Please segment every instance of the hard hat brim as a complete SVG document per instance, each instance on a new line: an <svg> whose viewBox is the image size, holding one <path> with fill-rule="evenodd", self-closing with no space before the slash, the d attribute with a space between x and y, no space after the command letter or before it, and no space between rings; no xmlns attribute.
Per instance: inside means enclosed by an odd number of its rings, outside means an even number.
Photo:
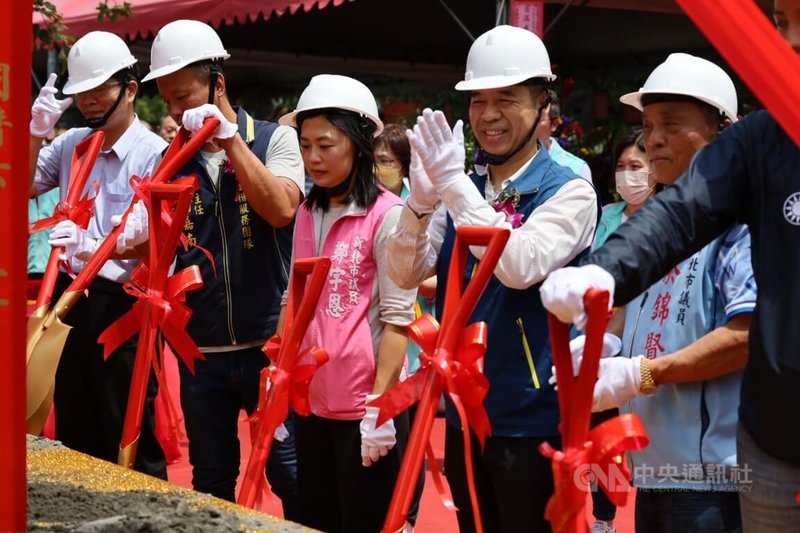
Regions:
<svg viewBox="0 0 800 533"><path fill-rule="evenodd" d="M104 83L113 76L113 72L112 74L106 74L93 78L74 83L69 80L66 82L62 90L63 94L68 95L72 95L94 89Z"/></svg>
<svg viewBox="0 0 800 533"><path fill-rule="evenodd" d="M72 95L91 90L106 82L109 79L118 72L134 65L137 61L135 58L131 57L131 59L118 70L114 72L107 74L104 73L98 76L88 79L82 80L75 82L69 76L61 92L66 95Z"/></svg>
<svg viewBox="0 0 800 533"><path fill-rule="evenodd" d="M490 76L477 78L470 80L464 80L459 82L455 85L455 89L459 91L470 91L490 89L498 89L508 87L519 84L527 80L534 78L541 78L550 81L554 81L558 76L551 74L546 74L538 76L532 76L528 74L513 76Z"/></svg>
<svg viewBox="0 0 800 533"><path fill-rule="evenodd" d="M672 94L678 96L687 96L703 102L721 111L732 123L738 120L736 113L726 108L721 108L719 103L705 97L692 94L687 94L686 92L665 90L661 89L656 91L648 91L639 89L640 91L633 92L622 95L619 99L621 103L631 106L643 112L643 106L641 102L643 95L650 94Z"/></svg>
<svg viewBox="0 0 800 533"><path fill-rule="evenodd" d="M209 60L216 59L225 60L231 57L228 53L221 55L217 55L206 57L202 57L195 59L188 63L183 61L161 67L150 71L141 81L144 82L150 81L173 73L199 62Z"/></svg>
<svg viewBox="0 0 800 533"><path fill-rule="evenodd" d="M382 121L377 117L362 110L346 106L313 106L293 111L284 115L279 118L278 123L282 125L290 126L296 128L296 117L299 113L321 109L342 109L356 113L356 114L365 116L376 125L376 130L373 135L373 137L379 136L382 132L384 127Z"/></svg>

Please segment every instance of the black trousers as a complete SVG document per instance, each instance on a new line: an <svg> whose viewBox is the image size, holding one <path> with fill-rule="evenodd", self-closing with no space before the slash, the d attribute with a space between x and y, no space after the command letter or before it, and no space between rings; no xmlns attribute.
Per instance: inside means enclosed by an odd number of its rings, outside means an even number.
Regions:
<svg viewBox="0 0 800 533"><path fill-rule="evenodd" d="M401 454L398 450L403 449L408 433L408 413L403 413L394 418L398 444L389 453L368 467L362 466L361 451L360 420L349 421L328 419L315 416L296 416L295 423L301 517L301 524L329 533L376 533L382 529L401 464Z"/></svg>
<svg viewBox="0 0 800 533"><path fill-rule="evenodd" d="M69 334L57 369L54 399L56 415L56 437L68 447L95 457L116 463L129 393L137 341L136 336L124 343L106 361L103 357L103 346L96 341L101 333L118 318L130 309L135 300L124 292L122 285L98 277L89 287L88 297L82 297L66 317L64 322L73 327ZM167 479L166 464L164 454L155 436L154 400L157 393L157 382L151 371L134 469L162 479ZM65 290L72 279L61 273L56 284L53 301Z"/></svg>
<svg viewBox="0 0 800 533"><path fill-rule="evenodd" d="M560 448L560 437L536 438L487 437L485 448L481 451L477 438L471 433L472 463L483 528L486 532L520 533L551 532L550 524L544 517L545 508L554 491L554 485L551 462L539 452L538 447L545 440L555 448ZM445 439L445 473L450 486L454 502L458 509L457 517L460 533L475 532L474 519L467 481L462 430L447 424Z"/></svg>

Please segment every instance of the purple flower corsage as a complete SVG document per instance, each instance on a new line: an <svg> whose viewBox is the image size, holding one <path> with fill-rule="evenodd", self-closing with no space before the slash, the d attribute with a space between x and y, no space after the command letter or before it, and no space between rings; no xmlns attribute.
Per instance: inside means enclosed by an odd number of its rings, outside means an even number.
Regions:
<svg viewBox="0 0 800 533"><path fill-rule="evenodd" d="M503 191L490 203L496 212L501 212L505 214L507 220L511 225L514 230L521 226L524 215L515 211L520 201L520 194L517 188L512 188Z"/></svg>

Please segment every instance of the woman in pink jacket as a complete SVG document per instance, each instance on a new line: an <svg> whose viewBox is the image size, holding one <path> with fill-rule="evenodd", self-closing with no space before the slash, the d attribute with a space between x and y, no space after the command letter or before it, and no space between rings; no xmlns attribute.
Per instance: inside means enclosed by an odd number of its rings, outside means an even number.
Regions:
<svg viewBox="0 0 800 533"><path fill-rule="evenodd" d="M329 352L330 360L317 371L308 388L312 415L296 419L296 436L302 524L328 532L374 532L381 529L401 462L400 451L409 431L405 414L376 427L378 408L365 408L365 402L391 388L401 377L408 340L405 328L414 318L415 291L400 290L388 277L386 239L399 217L402 201L377 185L372 140L383 129L372 92L359 81L345 76L317 75L300 96L296 110L282 117L279 122L297 127L305 168L315 183L297 214L293 246L294 259L321 256L332 259L328 279L301 348L317 345Z"/></svg>

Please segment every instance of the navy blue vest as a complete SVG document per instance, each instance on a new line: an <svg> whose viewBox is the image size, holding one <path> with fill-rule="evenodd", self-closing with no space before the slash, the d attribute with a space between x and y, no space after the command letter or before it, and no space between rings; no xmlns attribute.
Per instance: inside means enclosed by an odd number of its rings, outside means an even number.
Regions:
<svg viewBox="0 0 800 533"><path fill-rule="evenodd" d="M200 186L195 195L184 230L189 239L210 252L214 259L213 267L203 251L196 247L177 251L177 269L192 265L201 266L204 285L200 290L187 292L187 301L193 313L186 330L199 346L226 346L266 339L274 333L280 309L280 299L288 283L294 222L283 228L274 228L257 214L247 201L234 173L221 171L217 186L210 179L197 153L175 176L197 174ZM264 162L271 137L279 125L263 121L255 121L242 109L237 109L239 133L256 156Z"/></svg>
<svg viewBox="0 0 800 533"><path fill-rule="evenodd" d="M540 282L523 290L509 289L493 275L468 323L483 321L488 323L488 344L484 362L484 372L491 384L484 404L491 422L493 435L503 437L546 437L558 434L559 417L557 396L553 386L548 383L551 374L552 360L547 323L547 314L542 305L539 294ZM556 193L564 184L573 179L581 179L570 170L553 162L540 143L538 153L528 167L508 188L516 188L521 193L517 212L524 215L523 223L533 211ZM448 213L446 234L439 254L436 314L441 319L448 271L454 244L455 230L452 219ZM454 426L461 427L454 408L447 400L447 421ZM468 282L477 261L470 253L464 275L464 287ZM470 178L483 196L485 189L486 177L472 173ZM587 253L588 249L577 256L573 262Z"/></svg>

